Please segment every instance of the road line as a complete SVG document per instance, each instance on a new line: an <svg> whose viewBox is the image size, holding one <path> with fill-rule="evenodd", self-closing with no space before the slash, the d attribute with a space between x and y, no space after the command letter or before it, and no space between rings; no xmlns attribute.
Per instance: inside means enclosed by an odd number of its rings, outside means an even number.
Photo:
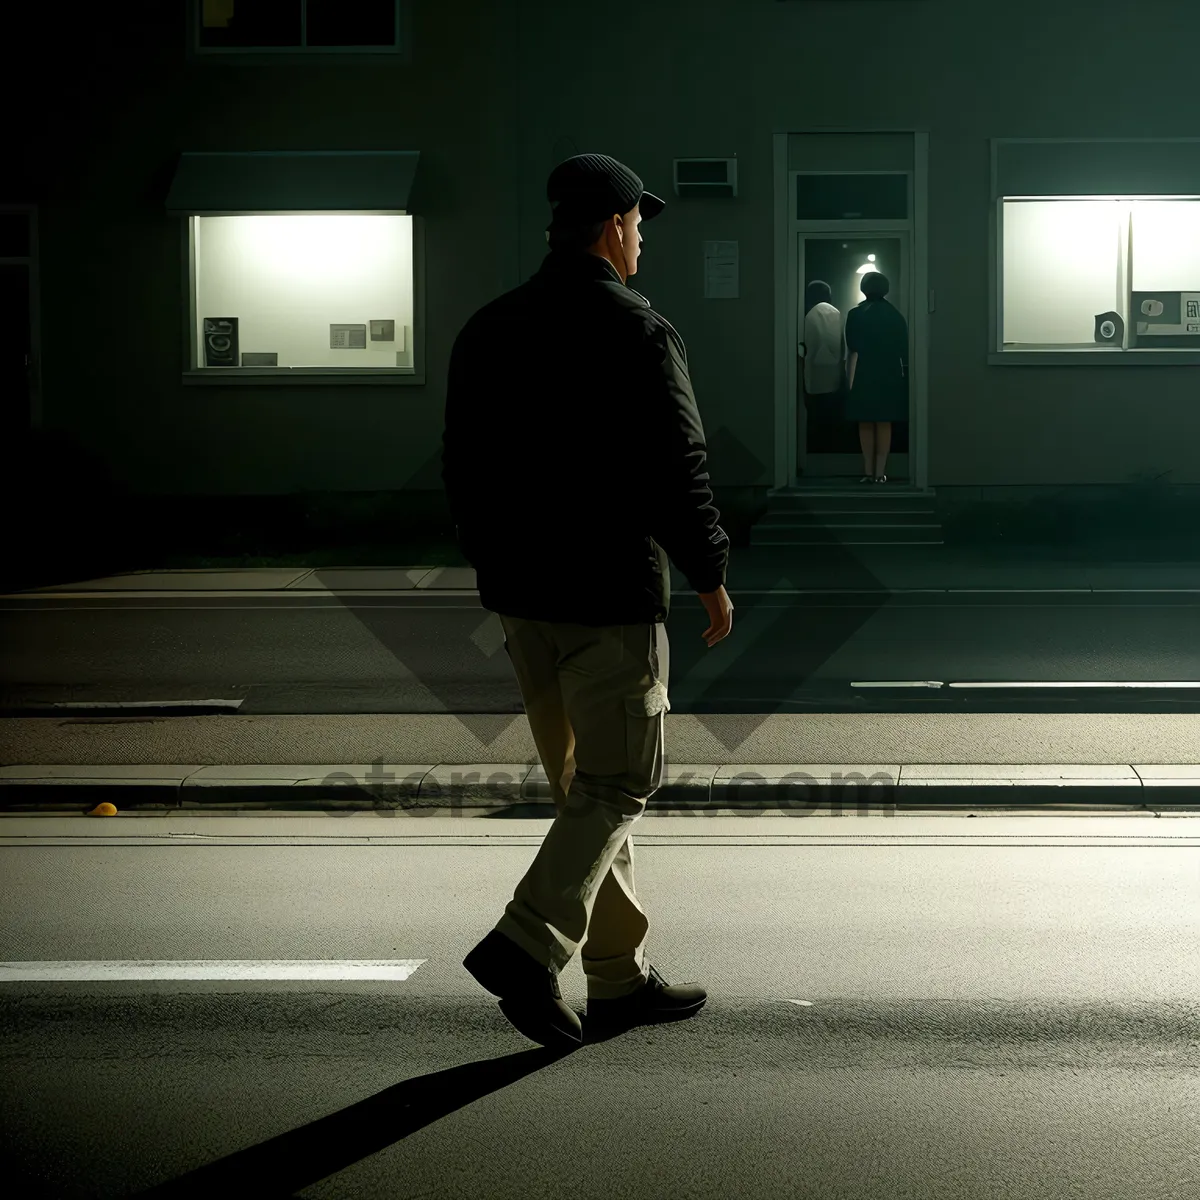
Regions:
<svg viewBox="0 0 1200 1200"><path fill-rule="evenodd" d="M927 688L940 688L944 686L943 682L928 680L913 680L911 681L851 681L850 686L854 688L897 688L904 687Z"/></svg>
<svg viewBox="0 0 1200 1200"><path fill-rule="evenodd" d="M1169 690L1200 687L1200 682L1192 681L1154 681L1148 682L1126 681L1061 682L1041 681L987 682L968 681L966 682L950 682L945 686L958 688L1133 688Z"/></svg>
<svg viewBox="0 0 1200 1200"><path fill-rule="evenodd" d="M944 687L970 689L1010 688L1015 689L1071 689L1094 688L1131 688L1169 690L1200 688L1200 681L1099 681L1077 682L1037 681L959 681L943 682L928 680L884 680L880 681L850 681L851 688L926 688L935 689Z"/></svg>
<svg viewBox="0 0 1200 1200"><path fill-rule="evenodd" d="M22 981L237 980L405 980L426 960L64 960L58 961L0 962L0 981Z"/></svg>
<svg viewBox="0 0 1200 1200"><path fill-rule="evenodd" d="M236 709L243 704L244 698L236 699L201 699L106 701L59 701L35 706L58 710L100 708L106 709L115 708L167 708L214 707Z"/></svg>

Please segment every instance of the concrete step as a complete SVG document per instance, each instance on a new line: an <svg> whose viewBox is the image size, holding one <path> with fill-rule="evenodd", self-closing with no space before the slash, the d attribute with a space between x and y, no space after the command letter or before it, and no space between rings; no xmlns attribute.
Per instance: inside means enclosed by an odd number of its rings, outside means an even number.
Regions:
<svg viewBox="0 0 1200 1200"><path fill-rule="evenodd" d="M853 504L845 500L839 501L817 502L807 506L793 505L770 506L762 519L807 520L813 518L851 517L860 518L876 517L890 519L894 517L937 519L936 510L931 506L920 506L913 504L890 506L877 503L868 507Z"/></svg>
<svg viewBox="0 0 1200 1200"><path fill-rule="evenodd" d="M930 527L941 528L941 524L930 513L833 511L829 512L776 512L766 513L756 524L759 528L812 528L816 527L845 528Z"/></svg>
<svg viewBox="0 0 1200 1200"><path fill-rule="evenodd" d="M807 512L834 511L903 511L932 513L936 511L936 503L932 498L900 492L887 492L885 487L867 491L822 494L782 492L774 494L768 499L768 511Z"/></svg>
<svg viewBox="0 0 1200 1200"><path fill-rule="evenodd" d="M767 511L751 529L750 544L756 547L810 546L941 545L945 542L933 492L904 485L893 489L886 485L835 485L822 487L811 486L787 488L770 494Z"/></svg>
<svg viewBox="0 0 1200 1200"><path fill-rule="evenodd" d="M750 530L750 543L752 547L912 545L943 545L943 532L940 525L809 525L773 525L765 526L760 523Z"/></svg>

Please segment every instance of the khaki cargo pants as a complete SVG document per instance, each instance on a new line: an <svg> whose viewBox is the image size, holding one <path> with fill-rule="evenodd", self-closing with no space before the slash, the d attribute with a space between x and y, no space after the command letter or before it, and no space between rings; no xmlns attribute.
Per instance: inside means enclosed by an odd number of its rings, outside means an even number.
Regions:
<svg viewBox="0 0 1200 1200"><path fill-rule="evenodd" d="M614 998L636 990L647 977L643 951L649 924L635 892L632 826L663 779L664 716L667 711L668 641L663 623L595 627L501 616L508 652L518 680L535 746L549 781L557 815L496 929L558 973L580 948L589 998Z"/></svg>

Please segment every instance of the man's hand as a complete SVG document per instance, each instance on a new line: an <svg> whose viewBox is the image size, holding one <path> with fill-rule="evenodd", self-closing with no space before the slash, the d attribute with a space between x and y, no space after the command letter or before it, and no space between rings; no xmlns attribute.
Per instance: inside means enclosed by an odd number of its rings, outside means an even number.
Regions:
<svg viewBox="0 0 1200 1200"><path fill-rule="evenodd" d="M698 594L710 618L710 624L702 636L710 648L728 635L731 630L733 606L727 594L725 587L721 586L716 591Z"/></svg>

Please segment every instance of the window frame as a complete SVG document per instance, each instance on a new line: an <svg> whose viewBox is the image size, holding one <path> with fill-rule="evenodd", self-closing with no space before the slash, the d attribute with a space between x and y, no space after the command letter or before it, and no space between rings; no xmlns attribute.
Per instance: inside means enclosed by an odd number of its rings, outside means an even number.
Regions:
<svg viewBox="0 0 1200 1200"><path fill-rule="evenodd" d="M1131 139L1009 138L992 138L991 143L991 177L989 215L988 364L999 366L1094 366L1100 363L1124 366L1175 366L1200 365L1200 349L1164 348L1140 348L1126 349L1097 346L1075 350L1003 350L1003 268L1004 254L1003 231L1003 208L1005 200L1017 197L1000 195L998 161L1000 145L1014 143L1061 143L1127 141ZM1129 192L1115 197L1121 199L1186 199L1198 193ZM1088 199L1088 195L1047 194L1043 195L1023 194L1021 198L1039 200ZM1132 237L1127 236L1125 248L1127 271L1132 257ZM1155 142L1196 141L1200 139L1151 139L1136 140ZM1098 200L1111 193L1095 194Z"/></svg>
<svg viewBox="0 0 1200 1200"><path fill-rule="evenodd" d="M1076 350L1058 348L1043 350L1030 349L1006 350L1003 345L1004 327L1004 222L1003 215L1006 202L1058 202L1074 200L1117 201L1158 200L1186 200L1200 204L1200 195L1180 193L1176 195L1148 194L1130 194L1117 197L1052 195L1038 196L1002 196L995 199L992 212L992 222L997 235L993 240L993 266L995 285L993 294L992 339L989 363L1000 365L1069 365L1081 361L1093 366L1097 362L1121 362L1127 365L1200 365L1200 345L1195 349L1176 347L1124 347L1084 346ZM1134 241L1132 225L1126 223L1119 252L1125 259L1124 277L1126 291L1131 293Z"/></svg>
<svg viewBox="0 0 1200 1200"><path fill-rule="evenodd" d="M182 281L187 294L180 311L185 325L182 337L182 382L187 385L214 386L320 386L356 384L396 386L425 385L425 230L423 217L404 210L355 210L291 211L276 213L254 210L188 214L182 222ZM400 215L412 219L413 265L413 368L393 367L204 367L200 365L197 331L195 240L195 217L213 215Z"/></svg>
<svg viewBox="0 0 1200 1200"><path fill-rule="evenodd" d="M394 46L334 47L201 47L200 42L200 27L202 0L187 0L186 41L186 58L189 63L219 62L225 65L261 66L274 64L289 65L319 61L326 64L361 64L363 58L383 56L387 62L412 63L412 0L392 0L395 6L397 40ZM307 0L297 0L302 10L302 31Z"/></svg>

